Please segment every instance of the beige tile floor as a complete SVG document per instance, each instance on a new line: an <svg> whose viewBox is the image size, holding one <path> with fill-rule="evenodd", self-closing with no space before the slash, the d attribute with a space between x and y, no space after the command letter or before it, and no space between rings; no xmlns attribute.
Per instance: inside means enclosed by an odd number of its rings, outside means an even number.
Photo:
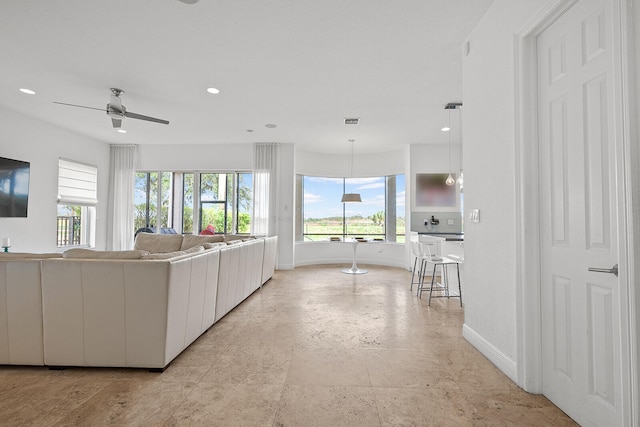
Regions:
<svg viewBox="0 0 640 427"><path fill-rule="evenodd" d="M567 416L545 398L523 392L460 336L464 313L457 300L436 299L430 308L407 289L411 274L399 269L371 266L367 275L353 276L340 273L340 266L319 266L277 272L271 281L192 344L161 374L129 369L70 369L52 372L44 368L0 367L0 426L49 425L100 425L315 426L494 426L498 425L531 426L575 425Z"/></svg>

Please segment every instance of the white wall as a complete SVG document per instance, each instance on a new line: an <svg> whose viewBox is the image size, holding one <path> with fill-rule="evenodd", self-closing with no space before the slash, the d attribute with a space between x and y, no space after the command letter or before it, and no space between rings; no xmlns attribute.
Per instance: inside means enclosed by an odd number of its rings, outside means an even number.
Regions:
<svg viewBox="0 0 640 427"><path fill-rule="evenodd" d="M631 141L636 143L632 143L630 164L635 166L631 166L633 183L632 195L633 211L635 215L633 224L634 230L640 230L640 171L637 167L640 163L640 145L638 143L640 136L640 82L638 76L640 69L640 0L634 0L629 3L633 6L634 13L630 20L632 36L635 35L629 47L632 60L629 65L629 76L631 80L632 89L635 94L635 103L632 103L631 119L630 122L632 129ZM634 246L635 259L632 267L635 272L636 282L640 273L640 237L637 232L632 234ZM640 287L636 286L633 290L635 294L635 310L631 316L635 315L636 333L640 335ZM635 340L636 346L635 350L637 367L636 373L640 371L640 338ZM640 384L637 383L640 379L636 379L636 387L640 387Z"/></svg>
<svg viewBox="0 0 640 427"><path fill-rule="evenodd" d="M295 247L296 253L295 263L296 267L321 264L343 264L345 268L351 266L353 254L353 249L351 244L336 242L298 242ZM387 243L362 243L357 248L357 265L364 264L381 265L394 267L407 268L408 263L405 251L405 245L401 244Z"/></svg>
<svg viewBox="0 0 640 427"><path fill-rule="evenodd" d="M278 239L278 250L277 259L278 269L293 269L295 264L294 260L295 244L295 223L294 219L295 211L295 152L293 144L280 144L280 163L278 173L278 184L279 182L276 219Z"/></svg>
<svg viewBox="0 0 640 427"><path fill-rule="evenodd" d="M139 145L137 149L137 165L136 170L155 171L207 171L251 171L253 167L253 144L211 144L209 145Z"/></svg>
<svg viewBox="0 0 640 427"><path fill-rule="evenodd" d="M333 177L346 177L350 176L350 159L348 151L343 154L331 154L310 152L302 149L296 149L296 174L300 174L312 176ZM404 149L397 149L388 152L365 154L360 154L354 153L353 168L353 177L365 177L401 174L405 173L404 154Z"/></svg>
<svg viewBox="0 0 640 427"><path fill-rule="evenodd" d="M57 252L56 241L57 194L58 158L62 157L98 166L98 195L96 241L96 249L105 249L106 243L109 160L109 144L80 135L7 109L0 108L0 156L31 162L30 174L28 218L0 218L0 237L10 237L12 246L10 250L14 252Z"/></svg>
<svg viewBox="0 0 640 427"><path fill-rule="evenodd" d="M474 208L480 210L480 223L465 223L465 330L476 338L475 345L480 344L494 352L515 370L516 352L516 261L515 254L516 246L515 147L514 36L545 3L538 0L496 0L473 32L469 35L470 53L463 61L463 77L464 129L465 217Z"/></svg>

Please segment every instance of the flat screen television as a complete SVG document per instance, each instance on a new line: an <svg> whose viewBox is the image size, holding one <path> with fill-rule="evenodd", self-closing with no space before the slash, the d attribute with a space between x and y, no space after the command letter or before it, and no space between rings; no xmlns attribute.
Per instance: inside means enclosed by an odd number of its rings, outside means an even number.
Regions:
<svg viewBox="0 0 640 427"><path fill-rule="evenodd" d="M455 207L457 203L456 186L447 186L446 181L448 174L416 174L416 206L425 207ZM455 179L455 175L451 175Z"/></svg>
<svg viewBox="0 0 640 427"><path fill-rule="evenodd" d="M0 217L27 217L27 213L29 189L30 163L28 162L16 160L0 157Z"/></svg>

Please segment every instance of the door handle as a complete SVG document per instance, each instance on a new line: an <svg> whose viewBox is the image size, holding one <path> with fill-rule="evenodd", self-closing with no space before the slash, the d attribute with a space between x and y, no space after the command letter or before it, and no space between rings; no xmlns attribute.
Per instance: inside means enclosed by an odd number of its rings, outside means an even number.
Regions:
<svg viewBox="0 0 640 427"><path fill-rule="evenodd" d="M588 271L593 272L609 273L614 274L617 278L619 272L618 267L618 263L611 268L610 269L602 268L588 268Z"/></svg>

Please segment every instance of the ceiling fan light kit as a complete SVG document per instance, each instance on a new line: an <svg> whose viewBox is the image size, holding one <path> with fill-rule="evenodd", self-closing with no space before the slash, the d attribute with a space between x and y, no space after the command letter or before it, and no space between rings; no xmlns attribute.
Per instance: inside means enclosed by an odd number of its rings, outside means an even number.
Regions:
<svg viewBox="0 0 640 427"><path fill-rule="evenodd" d="M163 124L169 124L169 121L153 117L127 111L126 107L121 103L121 95L125 94L124 90L116 88L111 88L111 102L107 104L105 109L53 101L57 104L90 109L102 111L106 111L107 115L111 118L113 128L119 129L122 125L122 120L125 118L129 118L153 122Z"/></svg>

